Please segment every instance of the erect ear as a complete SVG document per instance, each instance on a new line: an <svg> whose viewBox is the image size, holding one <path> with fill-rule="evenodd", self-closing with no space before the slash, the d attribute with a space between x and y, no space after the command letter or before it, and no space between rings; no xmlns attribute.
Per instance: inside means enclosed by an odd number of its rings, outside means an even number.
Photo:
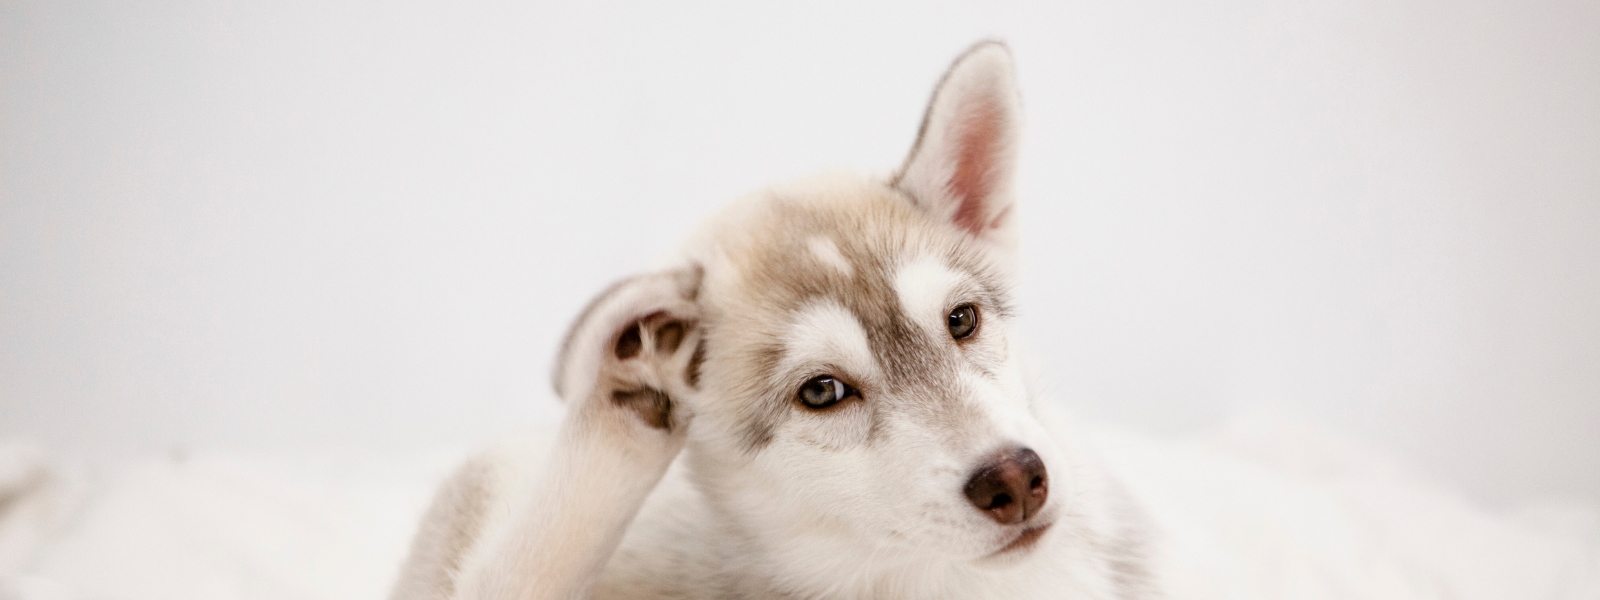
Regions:
<svg viewBox="0 0 1600 600"><path fill-rule="evenodd" d="M636 412L649 426L670 430L684 418L674 407L694 388L695 355L699 337L697 296L702 275L699 267L692 267L642 274L618 282L597 296L573 323L558 354L553 374L554 391L565 401L575 406L584 402L607 401Z"/></svg>
<svg viewBox="0 0 1600 600"><path fill-rule="evenodd" d="M1009 51L1002 42L980 42L956 59L937 87L926 112L917 141L892 184L912 197L920 206L975 237L1009 248L1014 246L1013 177L1018 139L1020 104L1014 81L1014 70Z"/></svg>

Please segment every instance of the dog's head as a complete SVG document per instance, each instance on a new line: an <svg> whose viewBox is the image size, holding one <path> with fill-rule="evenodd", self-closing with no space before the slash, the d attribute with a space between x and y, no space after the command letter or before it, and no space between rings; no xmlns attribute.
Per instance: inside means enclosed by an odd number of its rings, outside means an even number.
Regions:
<svg viewBox="0 0 1600 600"><path fill-rule="evenodd" d="M832 176L771 189L746 198L713 220L690 244L685 269L699 278L693 293L699 329L684 378L695 416L689 431L690 465L703 492L754 538L784 540L770 552L808 552L807 560L859 560L859 553L836 551L841 542L876 552L883 543L964 561L1023 556L1059 514L1065 480L1059 452L1036 419L1029 387L1020 366L1012 296L1017 221L1012 188L1019 110L1009 53L1002 45L979 44L956 61L933 95L919 136L902 168L888 181Z"/></svg>

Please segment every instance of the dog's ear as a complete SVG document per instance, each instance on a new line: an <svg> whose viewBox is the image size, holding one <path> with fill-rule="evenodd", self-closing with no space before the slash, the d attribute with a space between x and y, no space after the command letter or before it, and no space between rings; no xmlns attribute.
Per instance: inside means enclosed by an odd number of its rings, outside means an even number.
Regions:
<svg viewBox="0 0 1600 600"><path fill-rule="evenodd" d="M912 197L921 207L950 222L974 237L1009 248L1015 245L1013 206L1013 177L1019 129L1020 107L1010 52L1003 43L990 41L979 43L957 58L937 87L927 108L916 143L892 184Z"/></svg>
<svg viewBox="0 0 1600 600"><path fill-rule="evenodd" d="M559 351L552 378L556 393L571 405L594 401L610 402L635 411L650 426L671 431L684 418L673 406L692 390L692 356L698 343L699 310L696 302L702 271L694 266L638 275L613 284L594 299L571 326Z"/></svg>

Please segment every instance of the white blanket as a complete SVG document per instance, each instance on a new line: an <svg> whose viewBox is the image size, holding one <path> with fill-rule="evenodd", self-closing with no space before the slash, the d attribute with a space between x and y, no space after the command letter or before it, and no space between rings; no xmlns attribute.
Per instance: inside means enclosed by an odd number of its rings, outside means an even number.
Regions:
<svg viewBox="0 0 1600 600"><path fill-rule="evenodd" d="M1498 515L1423 481L1370 450L1282 422L1237 426L1203 439L1161 440L1104 429L1095 430L1095 445L1156 521L1175 565L1181 597L1241 599L1307 599L1600 600L1600 517L1590 508L1550 504ZM0 443L0 599L383 599L434 487L465 452L444 450L408 456L267 458L203 455L99 464L53 462L29 445Z"/></svg>

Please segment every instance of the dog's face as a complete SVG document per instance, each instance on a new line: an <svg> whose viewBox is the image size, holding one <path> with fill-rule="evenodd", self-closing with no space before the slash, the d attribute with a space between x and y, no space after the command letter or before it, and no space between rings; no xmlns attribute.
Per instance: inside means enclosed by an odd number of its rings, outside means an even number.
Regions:
<svg viewBox="0 0 1600 600"><path fill-rule="evenodd" d="M715 218L691 243L680 268L623 281L604 294L578 320L557 364L556 387L564 397L599 395L638 410L651 426L670 431L686 423L690 472L712 506L767 557L830 578L895 563L931 566L933 557L983 564L1014 564L1030 554L1064 512L1068 465L1034 414L1033 399L1020 365L1011 294L1016 228L1011 185L1019 113L1009 54L1001 45L978 45L957 61L934 93L918 139L901 170L888 182L848 177L823 178L754 194ZM602 365L631 364L648 348L662 359L644 368L606 370ZM618 360L594 362L608 352Z"/></svg>
<svg viewBox="0 0 1600 600"><path fill-rule="evenodd" d="M920 138L902 170L891 182L835 177L769 190L746 199L713 221L691 245L688 260L699 269L700 337L687 376L694 394L690 447L697 480L723 508L799 552L826 552L830 540L858 539L866 546L886 544L962 559L982 560L1025 555L1058 515L1065 480L1057 450L1033 415L1029 389L1018 362L1011 293L1015 227L1010 185L1018 105L1005 48L981 45L958 60L934 96Z"/></svg>

